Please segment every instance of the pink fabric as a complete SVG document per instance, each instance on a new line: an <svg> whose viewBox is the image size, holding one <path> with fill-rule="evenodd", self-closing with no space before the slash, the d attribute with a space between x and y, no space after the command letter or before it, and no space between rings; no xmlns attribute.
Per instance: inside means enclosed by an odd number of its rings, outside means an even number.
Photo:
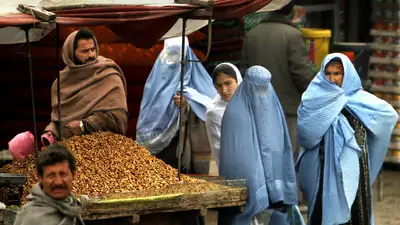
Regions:
<svg viewBox="0 0 400 225"><path fill-rule="evenodd" d="M8 143L9 147L9 150L15 159L23 159L27 157L34 152L34 136L31 132L27 131L28 132L21 133L17 135Z"/></svg>

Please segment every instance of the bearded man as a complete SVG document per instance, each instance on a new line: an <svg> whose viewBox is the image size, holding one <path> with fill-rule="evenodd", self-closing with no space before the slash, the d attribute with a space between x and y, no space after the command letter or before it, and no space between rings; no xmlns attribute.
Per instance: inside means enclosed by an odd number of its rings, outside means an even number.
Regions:
<svg viewBox="0 0 400 225"><path fill-rule="evenodd" d="M67 38L64 44L62 54L63 61L67 66L60 72L60 96L61 112L58 109L57 86L57 80L53 83L51 91L51 102L52 108L51 121L41 138L43 145L47 146L60 140L69 138L75 135L87 134L92 132L107 131L125 135L127 128L127 118L128 120L126 81L122 71L118 65L112 60L99 55L99 47L93 32L88 29L83 28L70 34ZM58 128L61 124L61 135ZM61 122L58 118L61 113Z"/></svg>

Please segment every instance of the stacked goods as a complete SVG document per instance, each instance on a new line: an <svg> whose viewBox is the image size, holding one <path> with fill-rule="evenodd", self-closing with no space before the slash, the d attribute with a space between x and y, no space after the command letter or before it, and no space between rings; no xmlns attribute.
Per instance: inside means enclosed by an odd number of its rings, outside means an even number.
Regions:
<svg viewBox="0 0 400 225"><path fill-rule="evenodd" d="M177 170L151 155L145 148L139 145L131 139L121 135L114 134L107 132L100 132L88 135L80 136L75 136L61 143L65 145L72 151L76 158L77 162L77 174L74 184L73 193L79 196L86 195L91 196L127 192L136 192L136 196L162 195L165 194L201 192L199 191L221 189L221 186L210 183L183 175L180 182L177 177ZM26 174L28 183L24 186L23 203L32 186L37 182L35 164L37 160L32 156L23 161L15 161L1 169L9 173Z"/></svg>
<svg viewBox="0 0 400 225"><path fill-rule="evenodd" d="M373 10L374 8L373 19L375 22L374 29L371 30L371 34L374 38L374 43L371 44L371 47L374 51L374 55L370 57L371 68L369 73L372 83L370 91L378 97L385 100L389 103L400 113L400 26L399 22L400 10L400 0L375 0ZM400 123L398 123L392 135L391 143L386 160L386 162L400 164Z"/></svg>

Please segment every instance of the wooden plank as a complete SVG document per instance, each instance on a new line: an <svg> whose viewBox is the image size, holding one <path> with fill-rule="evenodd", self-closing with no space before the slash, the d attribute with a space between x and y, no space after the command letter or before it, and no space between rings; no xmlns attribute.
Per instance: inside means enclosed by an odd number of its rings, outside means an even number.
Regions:
<svg viewBox="0 0 400 225"><path fill-rule="evenodd" d="M85 224L90 225L109 225L111 224L128 225L132 224L137 225L190 225L197 224L197 218L199 215L197 211L188 211L184 212L164 213L151 214L151 215L140 216L140 221L133 221L132 217L127 217L115 218L104 220L84 220Z"/></svg>
<svg viewBox="0 0 400 225"><path fill-rule="evenodd" d="M173 2L180 4L187 4L203 7L212 7L214 5L214 1L212 0L176 0Z"/></svg>
<svg viewBox="0 0 400 225"><path fill-rule="evenodd" d="M133 222L134 223L138 223L140 220L140 215L136 214L133 214L129 212L120 212L122 213L114 214L100 214L82 215L82 218L85 220L100 220L116 218L123 217L131 217Z"/></svg>
<svg viewBox="0 0 400 225"><path fill-rule="evenodd" d="M153 214L158 216L161 215L168 215L168 213L177 213L181 212L183 216L187 214L194 215L206 215L208 209L215 209L229 207L237 207L241 210L246 203L248 195L247 188L233 188L228 190L214 191L204 193L186 194L174 199L166 199L162 201L153 201L155 202L144 201L141 203L136 202L129 204L98 204L94 203L88 204L83 201L83 211L82 216L84 220L92 221L117 218L130 217L132 222L133 223L146 224L145 218L153 218ZM13 222L17 211L4 210L0 210L0 224L4 221L9 221ZM144 218L143 223L141 222L142 218Z"/></svg>
<svg viewBox="0 0 400 225"><path fill-rule="evenodd" d="M83 216L86 218L96 217L101 214L102 214L104 218L114 218L129 215L140 214L138 215L150 214L162 212L172 212L218 208L229 207L239 207L246 204L248 195L246 188L235 188L231 189L201 193L185 194L174 198L157 201L136 201L133 203L126 202L116 203L83 203Z"/></svg>
<svg viewBox="0 0 400 225"><path fill-rule="evenodd" d="M99 211L98 209L96 213L85 211L83 212L82 217L86 220L110 219L113 218L126 217L134 215L137 215L137 210L127 209L124 210L122 209L117 212L113 210L109 210ZM197 210L201 210L201 206L197 205L199 206L189 206L185 208L176 209L178 208L171 209L155 210L142 211L141 210L140 215L145 215L161 213L183 212ZM242 212L242 206L246 204L246 200L241 202L235 202L235 204L219 204L209 205L210 209L215 209L233 207L238 207L238 211Z"/></svg>
<svg viewBox="0 0 400 225"><path fill-rule="evenodd" d="M45 10L37 7L24 4L19 4L17 8L17 10L23 13L34 16L34 17L46 22L55 21L56 17L56 14Z"/></svg>

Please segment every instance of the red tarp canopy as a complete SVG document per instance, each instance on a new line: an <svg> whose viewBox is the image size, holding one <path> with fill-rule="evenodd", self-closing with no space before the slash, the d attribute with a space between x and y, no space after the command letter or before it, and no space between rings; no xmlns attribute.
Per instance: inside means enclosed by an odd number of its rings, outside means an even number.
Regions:
<svg viewBox="0 0 400 225"><path fill-rule="evenodd" d="M56 23L62 26L105 26L121 38L127 40L137 47L148 48L152 46L175 24L179 17L199 8L195 6L176 4L178 5L158 6L115 6L91 8L77 8L52 11L57 14ZM273 0L215 0L213 11L213 19L221 20L241 17L247 14L258 10ZM22 26L26 25L30 26L41 21L35 19L29 15L20 13L12 15L0 17L0 27L13 26ZM190 19L197 19L192 17Z"/></svg>

